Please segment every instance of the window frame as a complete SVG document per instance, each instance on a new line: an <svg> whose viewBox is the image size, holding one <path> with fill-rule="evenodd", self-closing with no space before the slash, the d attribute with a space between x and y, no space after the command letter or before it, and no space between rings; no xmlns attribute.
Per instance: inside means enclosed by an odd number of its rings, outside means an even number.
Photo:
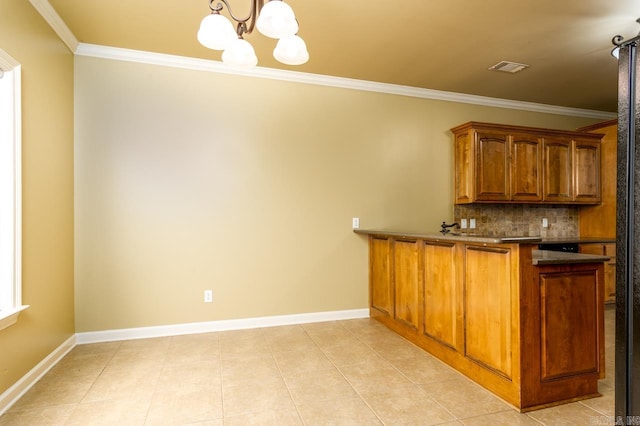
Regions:
<svg viewBox="0 0 640 426"><path fill-rule="evenodd" d="M10 113L8 131L9 146L0 148L7 156L0 156L0 169L8 170L5 175L0 175L0 179L7 179L6 183L0 182L5 189L0 190L0 226L9 230L0 232L0 238L8 238L0 242L0 261L3 265L0 269L0 331L16 323L19 314L30 306L22 304L22 170L22 165L21 76L21 67L19 63L0 48L0 68L4 74L3 78L9 78L10 91L9 107Z"/></svg>

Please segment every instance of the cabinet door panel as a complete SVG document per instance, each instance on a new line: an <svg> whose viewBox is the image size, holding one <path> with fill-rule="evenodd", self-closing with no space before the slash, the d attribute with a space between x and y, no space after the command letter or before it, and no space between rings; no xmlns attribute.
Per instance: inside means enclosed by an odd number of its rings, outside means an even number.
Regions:
<svg viewBox="0 0 640 426"><path fill-rule="evenodd" d="M461 204L475 201L474 187L475 177L473 155L469 133L456 135L455 144L455 191L456 203Z"/></svg>
<svg viewBox="0 0 640 426"><path fill-rule="evenodd" d="M511 313L513 309L511 282L511 250L467 246L465 252L465 284L464 288L465 312L465 355L495 372L508 378L512 378L512 320Z"/></svg>
<svg viewBox="0 0 640 426"><path fill-rule="evenodd" d="M425 267L424 288L425 295L424 308L424 330L425 334L454 349L458 349L458 317L460 313L457 304L460 299L460 292L457 288L459 280L456 271L455 252L456 254L455 244L445 244L427 243L425 247L424 260Z"/></svg>
<svg viewBox="0 0 640 426"><path fill-rule="evenodd" d="M574 182L575 188L574 197L574 201L581 202L596 203L600 201L601 197L600 166L600 143L591 141L576 140L574 148Z"/></svg>
<svg viewBox="0 0 640 426"><path fill-rule="evenodd" d="M418 251L418 242L402 241L396 241L394 245L394 264L395 298L395 318L404 322L417 330L419 323L419 291L420 281Z"/></svg>
<svg viewBox="0 0 640 426"><path fill-rule="evenodd" d="M590 271L561 273L544 273L540 275L541 325L541 381L546 381L591 372L599 372L598 309L598 278L597 269Z"/></svg>
<svg viewBox="0 0 640 426"><path fill-rule="evenodd" d="M572 175L573 175L572 141L568 139L545 139L543 144L544 150L544 200L555 202L571 202L573 195L572 189L573 185Z"/></svg>
<svg viewBox="0 0 640 426"><path fill-rule="evenodd" d="M523 134L513 134L511 148L511 199L515 201L542 201L542 144L541 140L533 135Z"/></svg>
<svg viewBox="0 0 640 426"><path fill-rule="evenodd" d="M476 199L486 201L508 201L510 196L509 177L509 150L507 134L477 132L477 182Z"/></svg>
<svg viewBox="0 0 640 426"><path fill-rule="evenodd" d="M370 243L370 275L371 279L370 302L372 307L391 316L393 315L393 293L390 270L390 250L391 244L389 239L371 238Z"/></svg>

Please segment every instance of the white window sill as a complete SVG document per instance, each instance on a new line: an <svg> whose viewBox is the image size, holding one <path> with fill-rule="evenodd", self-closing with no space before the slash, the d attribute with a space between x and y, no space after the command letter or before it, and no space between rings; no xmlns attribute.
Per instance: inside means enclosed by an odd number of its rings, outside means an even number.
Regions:
<svg viewBox="0 0 640 426"><path fill-rule="evenodd" d="M6 311L0 311L0 330L9 327L17 322L18 316L21 312L29 307L29 305L24 305L14 309Z"/></svg>

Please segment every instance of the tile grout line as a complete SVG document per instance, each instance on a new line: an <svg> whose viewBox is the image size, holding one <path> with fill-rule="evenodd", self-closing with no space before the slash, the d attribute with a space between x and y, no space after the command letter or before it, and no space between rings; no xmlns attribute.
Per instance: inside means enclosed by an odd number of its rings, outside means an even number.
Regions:
<svg viewBox="0 0 640 426"><path fill-rule="evenodd" d="M303 425L307 425L305 421L299 410L298 405L295 400L287 382L283 374L282 369L273 351L273 346L269 339L265 338L267 344L269 348L271 356L275 364L278 369L280 376L286 388L290 398L295 408L297 414L299 418ZM306 332L303 327L304 332Z"/></svg>
<svg viewBox="0 0 640 426"><path fill-rule="evenodd" d="M382 425L387 425L387 424L365 398L361 394L349 380L345 375L342 370L339 366L335 364L322 348L321 346L320 349L327 358L336 369L352 388L357 395L360 400L369 408L376 418L380 421ZM345 330L350 333L351 336L355 337L355 340L362 343L358 337L350 330L345 327L342 323L342 321L338 321L338 325L339 325Z"/></svg>

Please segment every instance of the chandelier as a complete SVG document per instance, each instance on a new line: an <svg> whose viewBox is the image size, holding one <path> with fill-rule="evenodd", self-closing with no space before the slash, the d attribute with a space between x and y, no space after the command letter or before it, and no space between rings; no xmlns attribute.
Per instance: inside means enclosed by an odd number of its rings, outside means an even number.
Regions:
<svg viewBox="0 0 640 426"><path fill-rule="evenodd" d="M257 65L258 60L251 44L243 38L244 34L251 34L254 28L267 37L278 39L273 55L280 62L289 65L300 65L308 62L309 56L304 40L297 35L298 25L294 12L289 5L280 0L252 0L247 17L237 17L232 10L228 0L223 0L215 5L218 0L209 0L209 6L211 13L202 20L197 36L198 40L203 46L215 50L222 50L222 61L229 65L243 67L252 67ZM225 5L229 14L236 24L235 31L230 20L220 14Z"/></svg>

